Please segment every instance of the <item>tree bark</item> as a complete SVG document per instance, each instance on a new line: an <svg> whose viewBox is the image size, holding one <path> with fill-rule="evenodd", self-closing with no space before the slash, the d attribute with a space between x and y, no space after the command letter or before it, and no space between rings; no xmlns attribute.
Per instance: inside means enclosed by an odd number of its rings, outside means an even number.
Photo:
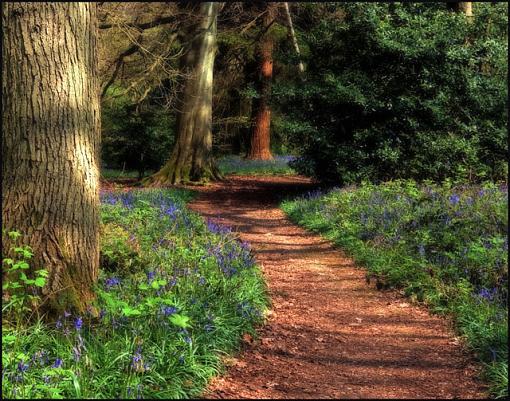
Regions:
<svg viewBox="0 0 510 401"><path fill-rule="evenodd" d="M187 76L181 96L180 107L178 118L178 129L176 143L168 161L159 171L145 180L143 184L154 185L177 184L187 182L204 182L221 178L212 156L212 105L213 71L216 48L216 24L217 16L222 4L215 2L205 2L199 4L199 11L200 23L198 28L190 29L187 33L190 42L190 46L181 59L181 69Z"/></svg>
<svg viewBox="0 0 510 401"><path fill-rule="evenodd" d="M472 4L472 2L462 2L456 1L454 2L448 2L448 7L454 11L459 12L463 12L461 13L465 14L468 19L468 21L471 21L473 17Z"/></svg>
<svg viewBox="0 0 510 401"><path fill-rule="evenodd" d="M258 59L258 74L256 74L255 87L257 91L258 95L253 101L252 116L252 127L250 147L247 157L248 159L265 160L269 160L273 159L270 149L270 134L271 112L269 103L271 95L271 90L273 67L272 53L273 49L273 39L267 31L274 19L276 10L275 3L266 3L267 10L263 17L261 30L267 30L262 36L256 48L256 56Z"/></svg>
<svg viewBox="0 0 510 401"><path fill-rule="evenodd" d="M304 71L304 67L303 63L301 59L301 54L293 26L292 20L289 9L288 2L284 2L284 6L286 15L287 23L289 30L290 36L295 50L299 60L298 65L300 76L302 79L303 77Z"/></svg>
<svg viewBox="0 0 510 401"><path fill-rule="evenodd" d="M92 287L98 277L99 259L99 172L100 122L99 91L97 75L97 30L96 7L95 3L21 3L9 2L2 5L3 46L2 50L3 90L2 189L3 193L2 208L3 227L8 231L17 230L22 234L23 243L32 246L34 255L31 261L31 270L47 269L49 273L47 284L41 291L44 311L57 312L67 309L82 311L94 297ZM12 243L4 235L3 254L7 255Z"/></svg>

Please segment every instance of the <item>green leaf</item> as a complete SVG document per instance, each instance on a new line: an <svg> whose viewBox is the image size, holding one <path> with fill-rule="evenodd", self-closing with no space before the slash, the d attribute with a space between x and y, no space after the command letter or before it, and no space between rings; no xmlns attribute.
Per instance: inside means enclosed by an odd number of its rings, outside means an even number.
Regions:
<svg viewBox="0 0 510 401"><path fill-rule="evenodd" d="M5 258L4 260L3 258L3 263L5 263L9 265L13 265L14 263L13 259L9 258Z"/></svg>
<svg viewBox="0 0 510 401"><path fill-rule="evenodd" d="M178 314L174 314L169 317L170 322L175 325L182 328L186 328L190 326L189 322L190 318L187 316Z"/></svg>
<svg viewBox="0 0 510 401"><path fill-rule="evenodd" d="M43 277L39 277L35 279L34 284L39 287L44 287L44 286L46 283L46 279Z"/></svg>
<svg viewBox="0 0 510 401"><path fill-rule="evenodd" d="M16 336L12 335L2 335L2 344L10 345L13 344L16 339Z"/></svg>
<svg viewBox="0 0 510 401"><path fill-rule="evenodd" d="M156 280L151 283L151 287L157 290L158 288L159 290L160 286L159 284Z"/></svg>
<svg viewBox="0 0 510 401"><path fill-rule="evenodd" d="M122 311L123 314L128 317L131 316L137 316L141 314L141 311L137 309L129 308L131 307L125 307L127 308L123 308Z"/></svg>
<svg viewBox="0 0 510 401"><path fill-rule="evenodd" d="M146 290L150 287L147 284L143 283L141 284L137 287L141 290Z"/></svg>
<svg viewBox="0 0 510 401"><path fill-rule="evenodd" d="M37 270L35 271L38 276L44 277L48 277L49 273L47 270L43 269L39 270Z"/></svg>

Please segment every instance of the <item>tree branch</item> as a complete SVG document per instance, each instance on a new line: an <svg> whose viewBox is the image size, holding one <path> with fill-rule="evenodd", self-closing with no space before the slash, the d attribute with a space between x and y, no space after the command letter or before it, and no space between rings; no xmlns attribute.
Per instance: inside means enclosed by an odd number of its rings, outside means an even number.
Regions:
<svg viewBox="0 0 510 401"><path fill-rule="evenodd" d="M167 16L165 17L161 16L150 22L138 23L127 23L122 26L129 27L133 27L142 30L149 29L158 26L175 22L177 21L176 16ZM108 29L120 26L116 23L99 23L99 29Z"/></svg>

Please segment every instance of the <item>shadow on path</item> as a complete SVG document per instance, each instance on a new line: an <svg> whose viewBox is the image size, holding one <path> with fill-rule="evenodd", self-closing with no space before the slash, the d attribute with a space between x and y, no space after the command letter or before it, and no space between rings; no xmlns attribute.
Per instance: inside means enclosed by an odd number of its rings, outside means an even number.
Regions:
<svg viewBox="0 0 510 401"><path fill-rule="evenodd" d="M480 398L485 396L484 387L477 378L478 368L453 335L447 320L431 315L422 307L414 306L395 292L381 292L366 283L364 271L327 241L296 226L287 220L277 204L285 197L292 197L318 187L303 177L231 177L227 180L202 188L192 188L200 193L190 206L205 217L232 227L242 238L250 243L267 281L272 301L272 308L266 325L260 329L260 339L244 346L238 358L232 358L226 375L213 380L204 396L208 398Z"/></svg>

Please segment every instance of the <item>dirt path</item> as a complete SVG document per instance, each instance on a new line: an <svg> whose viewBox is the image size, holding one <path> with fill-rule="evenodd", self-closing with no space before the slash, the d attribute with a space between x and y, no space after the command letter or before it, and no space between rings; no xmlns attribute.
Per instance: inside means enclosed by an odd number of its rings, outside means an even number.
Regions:
<svg viewBox="0 0 510 401"><path fill-rule="evenodd" d="M204 397L211 398L482 398L485 394L474 364L461 348L445 320L429 314L425 309L411 305L394 292L381 292L366 283L364 270L355 267L352 261L319 236L308 233L287 220L278 206L282 194L296 194L313 188L307 179L296 177L231 177L228 181L197 189L202 192L190 207L217 222L231 226L239 232L242 239L250 242L268 283L272 302L272 311L267 325L260 330L260 341L246 344L241 354L232 363L226 375L213 381Z"/></svg>

